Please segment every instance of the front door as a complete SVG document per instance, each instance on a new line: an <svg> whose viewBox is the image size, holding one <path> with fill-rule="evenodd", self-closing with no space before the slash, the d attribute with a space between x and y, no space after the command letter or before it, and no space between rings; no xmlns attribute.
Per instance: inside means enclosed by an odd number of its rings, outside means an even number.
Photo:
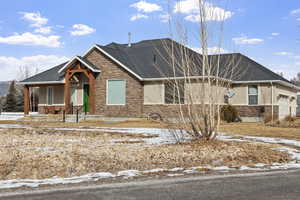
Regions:
<svg viewBox="0 0 300 200"><path fill-rule="evenodd" d="M83 109L85 113L89 112L89 86L88 84L84 84L84 88L83 92L84 90L83 101L83 107L84 105Z"/></svg>

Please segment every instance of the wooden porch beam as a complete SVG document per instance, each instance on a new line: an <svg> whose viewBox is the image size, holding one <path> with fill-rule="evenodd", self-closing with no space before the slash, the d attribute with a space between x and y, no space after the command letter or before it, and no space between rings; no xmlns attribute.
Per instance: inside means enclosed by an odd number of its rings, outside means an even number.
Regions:
<svg viewBox="0 0 300 200"><path fill-rule="evenodd" d="M65 79L64 92L65 106L65 110L67 114L69 112L70 104L70 77L71 79L70 74L68 70L65 75Z"/></svg>
<svg viewBox="0 0 300 200"><path fill-rule="evenodd" d="M24 115L28 115L29 114L30 106L30 98L29 91L29 87L28 85L24 85Z"/></svg>
<svg viewBox="0 0 300 200"><path fill-rule="evenodd" d="M88 73L89 83L89 98L90 110L90 114L95 114L96 110L95 97L95 77L93 73L91 72Z"/></svg>

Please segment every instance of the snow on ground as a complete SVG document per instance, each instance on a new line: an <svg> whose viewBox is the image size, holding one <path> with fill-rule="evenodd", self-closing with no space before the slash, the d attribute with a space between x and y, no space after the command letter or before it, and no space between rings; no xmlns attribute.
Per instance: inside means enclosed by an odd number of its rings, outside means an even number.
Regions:
<svg viewBox="0 0 300 200"><path fill-rule="evenodd" d="M0 119L1 121L6 120L18 120L22 118L23 116L24 118L24 113L12 113L2 112L0 115Z"/></svg>
<svg viewBox="0 0 300 200"><path fill-rule="evenodd" d="M200 173L204 173L207 169L209 170L227 172L235 170L246 171L274 170L283 169L300 168L300 151L289 147L282 147L274 149L276 150L288 152L294 160L291 162L286 164L274 163L271 167L263 163L257 163L253 168L245 166L242 166L238 169L225 166L214 167L209 165L207 166L201 166L189 168L180 168L166 169L160 168L141 171L135 170L126 170L115 173L106 172L92 173L81 176L77 176L68 178L63 178L55 177L47 179L35 180L37 179L24 179L14 180L0 181L0 189L16 188L25 186L28 187L36 187L44 185L64 184L77 183L89 181L96 181L101 179L114 178L118 177L125 178L144 176L154 173L167 172L167 176L181 176L185 174ZM70 128L55 128L55 130L80 131L107 132L138 134L143 134L149 136L157 136L150 138L142 138L145 143L154 145L165 144L169 144L177 142L174 136L168 129L144 128L114 128L106 127L86 128L82 127L78 129ZM258 137L248 136L231 136L219 135L218 139L226 141L249 142L278 144L282 144L300 147L300 141L277 138ZM185 140L189 140L191 138L186 134L182 133L179 131L174 131ZM53 149L43 149L43 151L50 151Z"/></svg>
<svg viewBox="0 0 300 200"><path fill-rule="evenodd" d="M24 113L22 112L1 112L0 115L0 121L7 120L18 120L24 117ZM30 113L30 115L34 115L38 113Z"/></svg>

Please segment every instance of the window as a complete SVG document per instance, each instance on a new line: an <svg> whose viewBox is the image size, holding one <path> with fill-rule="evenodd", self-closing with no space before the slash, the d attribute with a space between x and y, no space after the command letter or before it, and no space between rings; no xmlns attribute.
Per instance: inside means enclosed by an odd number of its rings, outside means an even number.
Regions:
<svg viewBox="0 0 300 200"><path fill-rule="evenodd" d="M184 82L168 82L166 83L165 84L165 103L168 104L184 104L184 91L185 87L184 86Z"/></svg>
<svg viewBox="0 0 300 200"><path fill-rule="evenodd" d="M77 101L77 88L71 88L71 102L73 105L77 105L78 104Z"/></svg>
<svg viewBox="0 0 300 200"><path fill-rule="evenodd" d="M52 87L48 87L47 90L47 103L48 105L52 105L53 103L53 88Z"/></svg>
<svg viewBox="0 0 300 200"><path fill-rule="evenodd" d="M126 103L126 81L124 80L108 80L107 83L107 104L110 105L125 105Z"/></svg>
<svg viewBox="0 0 300 200"><path fill-rule="evenodd" d="M256 85L249 85L248 88L248 104L251 105L258 105L258 86Z"/></svg>

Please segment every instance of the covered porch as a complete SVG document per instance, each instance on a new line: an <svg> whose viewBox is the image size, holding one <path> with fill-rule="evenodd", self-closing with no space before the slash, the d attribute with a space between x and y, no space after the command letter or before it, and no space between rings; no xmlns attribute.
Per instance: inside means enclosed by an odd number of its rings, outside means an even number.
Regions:
<svg viewBox="0 0 300 200"><path fill-rule="evenodd" d="M64 112L67 114L75 113L76 110L87 113L87 114L94 115L96 111L95 98L95 83L97 75L100 73L100 70L84 59L80 57L76 57L70 61L66 64L59 70L59 74L64 77L61 82L46 82L32 83L24 84L24 114L28 115L30 111L30 106L32 103L30 97L30 88L37 87L39 88L38 96L39 98L39 106L38 104L39 113L44 114L58 114Z"/></svg>

